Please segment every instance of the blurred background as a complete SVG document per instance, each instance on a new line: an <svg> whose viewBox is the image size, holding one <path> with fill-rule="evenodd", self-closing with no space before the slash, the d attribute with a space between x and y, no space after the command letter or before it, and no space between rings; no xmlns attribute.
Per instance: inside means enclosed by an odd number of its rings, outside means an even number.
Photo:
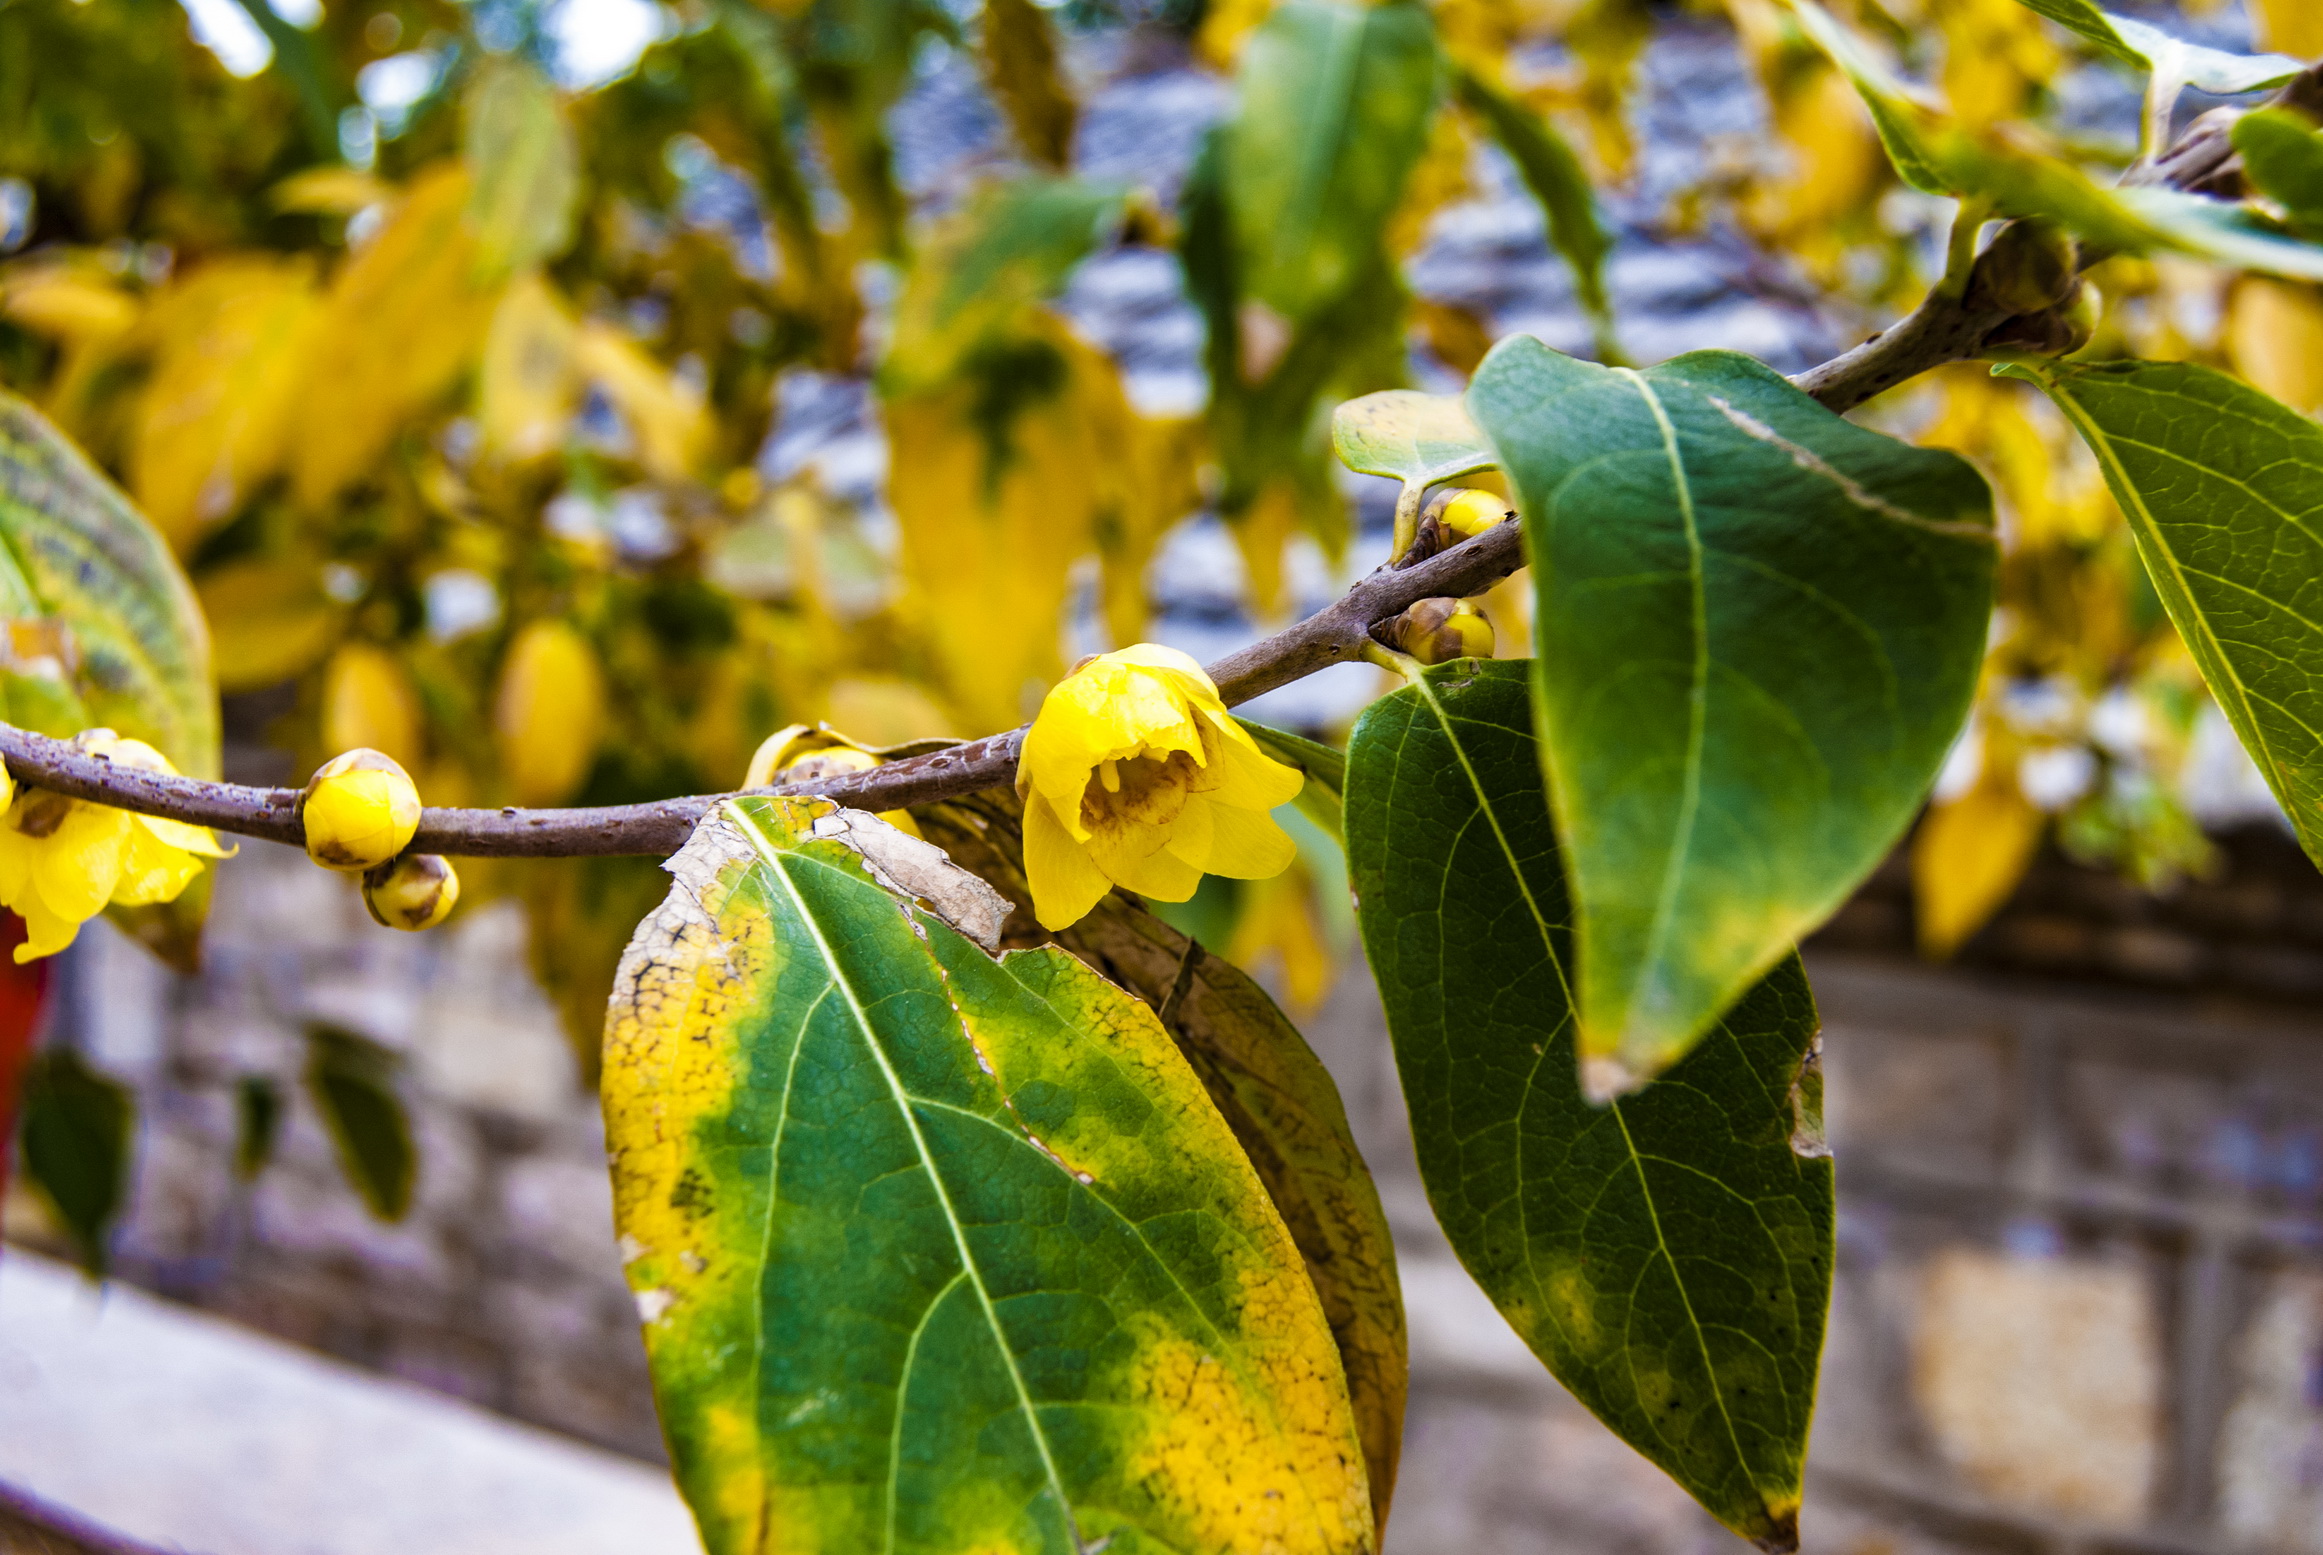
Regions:
<svg viewBox="0 0 2323 1555"><path fill-rule="evenodd" d="M1236 55L1266 7L1237 0L823 0L762 8L703 0L0 0L0 383L37 403L130 491L187 562L216 634L231 778L294 783L327 753L366 744L402 759L431 803L604 803L731 787L774 727L821 719L870 744L1008 727L1077 653L1154 639L1209 659L1325 602L1386 555L1393 488L1333 470L1318 432L1335 400L1400 382L1449 393L1502 334L1641 361L1717 345L1797 370L1860 340L1940 270L1947 206L1896 186L1852 94L1757 1L1443 0L1436 23L1453 58L1569 148L1598 191L1595 227L1551 234L1538 159L1510 153L1481 112L1405 113L1413 172L1326 232L1264 234L1240 271L1205 261L1203 212L1238 192L1200 150L1236 102ZM1804 1532L1817 1555L2323 1551L2323 893L2154 603L2095 469L2032 391L1962 366L1871 406L1869 420L1978 459L1999 491L2008 559L1980 706L1914 838L1807 949L1826 1024L1842 1255ZM0 1550L685 1550L612 1237L592 1060L614 958L664 884L651 860L465 864L461 915L423 938L377 930L347 882L267 844L219 869L198 954L184 923L92 924L46 980L5 990L41 1048L46 1104L77 1120L70 1192L9 1185L0 1258ZM1265 977L1335 1072L1394 1221L1413 1336L1414 1394L1389 1552L1693 1553L1741 1548L1560 1392L1458 1269L1428 1216L1334 847L1316 833L1280 881L1208 885L1177 921ZM1969 117L2027 116L2098 162L2133 154L2137 92L2009 0L1869 0L1853 10ZM2105 340L2229 367L2303 409L2323 404L2323 307L2313 289L2158 260L2102 266ZM2323 54L2323 17L2301 0L2131 10L2222 46ZM1333 738L1382 685L1352 665L1270 695L1250 715ZM1300 286L1300 255L1335 242L1364 281L1327 297ZM1521 591L1489 600L1504 657L1527 651Z"/></svg>

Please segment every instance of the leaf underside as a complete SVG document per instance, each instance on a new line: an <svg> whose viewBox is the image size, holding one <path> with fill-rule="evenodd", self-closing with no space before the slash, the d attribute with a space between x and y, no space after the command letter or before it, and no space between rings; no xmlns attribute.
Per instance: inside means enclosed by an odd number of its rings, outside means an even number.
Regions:
<svg viewBox="0 0 2323 1555"><path fill-rule="evenodd" d="M877 885L859 854L815 828L828 803L750 798L716 810L670 866L678 882L625 958L607 1029L604 1090L619 1225L677 1477L712 1552L1033 1550L1369 1552L1375 1545L1363 1463L1331 1334L1290 1237L1201 1085L1143 1005L1054 948L990 956L943 921Z"/></svg>
<svg viewBox="0 0 2323 1555"><path fill-rule="evenodd" d="M2008 370L2043 386L2095 453L2168 614L2190 648L2213 695L2289 817L2307 854L2323 864L2323 485L2323 427L2254 389L2207 367L2180 363L2122 362Z"/></svg>
<svg viewBox="0 0 2323 1555"><path fill-rule="evenodd" d="M1982 658L1995 563L1989 494L1981 477L1956 455L1911 447L1842 420L1757 362L1731 352L1693 352L1643 372L1595 367L1521 336L1503 342L1482 365L1468 397L1519 497L1536 593L1536 691L1542 754L1579 904L1575 979L1582 1051L1592 1090L1605 1095L1660 1072L1845 899L1894 844L1923 798L1967 711Z"/></svg>
<svg viewBox="0 0 2323 1555"><path fill-rule="evenodd" d="M1347 818L1364 945L1384 1002L1429 1201L1458 1255L1523 1339L1576 1397L1731 1528L1773 1550L1794 1547L1801 1477L1833 1266L1833 1174L1821 1130L1815 1006L1796 956L1783 959L1685 1059L1644 1090L1597 1108L1578 1089L1568 988L1572 954L1568 896L1536 757L1523 663L1468 661L1443 666L1369 708L1351 738Z"/></svg>

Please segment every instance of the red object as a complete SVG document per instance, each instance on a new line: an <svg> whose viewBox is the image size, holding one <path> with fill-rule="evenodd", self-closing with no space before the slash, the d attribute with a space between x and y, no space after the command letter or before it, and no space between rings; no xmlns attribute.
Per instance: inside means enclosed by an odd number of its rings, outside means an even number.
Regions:
<svg viewBox="0 0 2323 1555"><path fill-rule="evenodd" d="M21 965L15 963L12 951L28 937L24 921L12 911L0 916L0 1198L5 1195L22 1076L29 1064L47 1005L52 961L47 957Z"/></svg>

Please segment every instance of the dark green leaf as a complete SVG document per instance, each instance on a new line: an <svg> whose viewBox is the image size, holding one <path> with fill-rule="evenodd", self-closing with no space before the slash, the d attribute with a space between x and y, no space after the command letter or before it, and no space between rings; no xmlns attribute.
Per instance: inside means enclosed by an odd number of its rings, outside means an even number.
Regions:
<svg viewBox="0 0 2323 1555"><path fill-rule="evenodd" d="M238 1080L235 1091L237 1130L234 1158L234 1173L245 1181L256 1178L272 1160L279 1133L282 1111L281 1095L273 1079L260 1075L244 1075Z"/></svg>
<svg viewBox="0 0 2323 1555"><path fill-rule="evenodd" d="M1424 146L1436 104L1439 66L1432 23L1425 8L1408 0L1356 7L1327 0L1285 0L1246 41L1238 81L1238 107L1223 137L1223 178L1247 293L1295 324L1324 310L1358 285L1380 252L1380 235Z"/></svg>
<svg viewBox="0 0 2323 1555"><path fill-rule="evenodd" d="M92 1067L71 1049L53 1048L36 1056L26 1072L22 1092L19 1137L27 1181L37 1188L73 1240L83 1266L95 1275L105 1271L110 1228L123 1203L130 1173L134 1103L129 1089Z"/></svg>
<svg viewBox="0 0 2323 1555"><path fill-rule="evenodd" d="M1464 660L1374 704L1359 721L1349 747L1348 837L1365 948L1385 1005L1427 1194L1457 1254L1524 1339L1578 1399L1736 1531L1772 1550L1794 1547L1801 1477L1833 1265L1833 1182L1821 1136L1813 1002L1796 957L1784 958L1686 1058L1642 1091L1597 1108L1580 1094L1568 992L1573 961L1567 890L1534 749L1525 664Z"/></svg>
<svg viewBox="0 0 2323 1555"><path fill-rule="evenodd" d="M2217 701L2285 810L2309 856L2323 862L2323 525L2323 427L2237 380L2205 367L2179 363L2115 362L2004 368L2044 387L2090 446L2128 520L2148 573Z"/></svg>
<svg viewBox="0 0 2323 1555"><path fill-rule="evenodd" d="M410 1127L396 1087L398 1064L393 1054L366 1038L331 1026L308 1028L309 1057L304 1082L333 1139L342 1169L373 1215L388 1221L399 1221L409 1210L417 1162Z"/></svg>
<svg viewBox="0 0 2323 1555"><path fill-rule="evenodd" d="M996 938L1008 904L931 848L877 823L851 823L825 801L748 798L714 810L669 867L678 884L638 931L608 1015L604 1084L617 1216L676 1473L713 1555L805 1549L1144 1555L1351 1555L1376 1548L1362 1448L1332 1332L1297 1247L1200 1080L1146 1006L1055 947L990 956L923 901Z"/></svg>
<svg viewBox="0 0 2323 1555"><path fill-rule="evenodd" d="M1546 120L1465 68L1458 70L1457 85L1462 102L1477 115L1510 158L1545 213L1550 240L1573 271L1577 296L1592 325L1599 359L1611 365L1622 361L1610 303L1604 284L1602 267L1614 244L1604 226L1591 185L1577 155Z"/></svg>
<svg viewBox="0 0 2323 1555"><path fill-rule="evenodd" d="M1536 593L1540 727L1548 776L1578 898L1577 997L1584 1071L1600 1094L1638 1083L1669 1064L1849 895L1909 825L1965 716L1982 661L1995 566L1990 497L1981 476L1954 454L1912 448L1834 416L1762 364L1726 351L1688 354L1641 373L1578 362L1526 337L1501 342L1480 369L1468 397L1519 497Z"/></svg>

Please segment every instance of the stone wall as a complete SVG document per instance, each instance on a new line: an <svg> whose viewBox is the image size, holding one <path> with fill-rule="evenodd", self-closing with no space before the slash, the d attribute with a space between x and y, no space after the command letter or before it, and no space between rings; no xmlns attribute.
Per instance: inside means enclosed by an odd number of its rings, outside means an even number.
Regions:
<svg viewBox="0 0 2323 1555"><path fill-rule="evenodd" d="M2157 899L2051 859L1957 968L1927 969L1903 954L1909 914L1899 875L1885 872L1809 951L1822 1008L1842 1200L1840 1264L1806 1518L1807 1549L1821 1555L2127 1555L2131 1552L2323 1551L2323 1024L2299 996L2323 970L2323 880L2275 833L2232 838L2226 875ZM548 1009L524 975L516 916L487 909L440 937L398 937L368 926L345 883L261 844L224 874L208 972L181 982L103 931L70 964L63 1015L91 1057L156 1096L142 1135L137 1197L118 1254L127 1278L337 1355L644 1457L659 1452L634 1321L612 1250L600 1130ZM1393 1555L1685 1555L1742 1548L1550 1382L1460 1270L1432 1224L1411 1158L1378 1004L1355 967L1310 1030L1337 1076L1391 1212L1413 1330L1414 1388ZM308 1019L353 1026L403 1054L423 1160L413 1215L390 1228L362 1211L310 1110L294 1105L277 1163L252 1185L232 1179L233 1085L245 1073L295 1080Z"/></svg>

